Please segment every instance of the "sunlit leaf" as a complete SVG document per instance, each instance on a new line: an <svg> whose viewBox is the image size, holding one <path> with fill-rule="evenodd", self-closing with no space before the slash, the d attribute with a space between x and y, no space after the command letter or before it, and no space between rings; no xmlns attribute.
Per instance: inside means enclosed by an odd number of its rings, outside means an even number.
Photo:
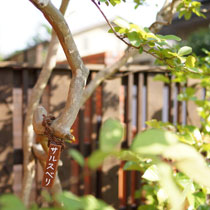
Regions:
<svg viewBox="0 0 210 210"><path fill-rule="evenodd" d="M119 18L116 18L113 22L117 25L123 28L125 28L129 29L130 27L129 23L125 20L121 18L117 17Z"/></svg>
<svg viewBox="0 0 210 210"><path fill-rule="evenodd" d="M186 66L191 68L195 67L196 59L194 56L188 56L185 63Z"/></svg>
<svg viewBox="0 0 210 210"><path fill-rule="evenodd" d="M105 151L103 152L108 152L114 150L117 145L119 144L123 137L124 132L122 124L117 120L111 119L107 119L103 124L100 130L99 143L100 150Z"/></svg>
<svg viewBox="0 0 210 210"><path fill-rule="evenodd" d="M158 170L157 166L155 165L153 165L149 167L142 176L142 178L143 178L150 181L159 181Z"/></svg>
<svg viewBox="0 0 210 210"><path fill-rule="evenodd" d="M209 180L210 174L210 170L201 154L198 152L192 147L188 145L180 143L178 143L178 144L170 146L164 151L162 155L166 158L172 159L175 163L176 167L182 172L184 173L192 179L199 184L204 185L202 186L210 187L210 178Z"/></svg>
<svg viewBox="0 0 210 210"><path fill-rule="evenodd" d="M159 179L160 179L160 183L163 189L168 196L169 202L170 200L171 208L173 210L178 210L182 209L184 200L183 201L183 196L178 187L174 181L172 174L172 170L171 170L170 166L165 163L162 163L157 165L158 169Z"/></svg>
<svg viewBox="0 0 210 210"><path fill-rule="evenodd" d="M162 39L170 40L181 41L181 38L177 36L173 35L164 35L166 36L160 35L158 35L156 36Z"/></svg>
<svg viewBox="0 0 210 210"><path fill-rule="evenodd" d="M180 48L178 52L178 55L181 56L187 55L191 53L192 52L192 48L188 46L183 46L185 47Z"/></svg>
<svg viewBox="0 0 210 210"><path fill-rule="evenodd" d="M170 145L176 144L178 141L177 136L174 134L168 131L161 129L150 129L148 130L138 134L134 139L132 145L131 144L131 149L135 152L144 155L156 155L160 154Z"/></svg>
<svg viewBox="0 0 210 210"><path fill-rule="evenodd" d="M64 192L62 193L57 195L56 197L59 202L62 203L62 204L65 209L66 210L78 210L83 209L83 206L80 200L81 199L72 193L70 192Z"/></svg>
<svg viewBox="0 0 210 210"><path fill-rule="evenodd" d="M137 32L134 31L127 34L127 35L130 42L133 46L139 47L141 43L141 40Z"/></svg>

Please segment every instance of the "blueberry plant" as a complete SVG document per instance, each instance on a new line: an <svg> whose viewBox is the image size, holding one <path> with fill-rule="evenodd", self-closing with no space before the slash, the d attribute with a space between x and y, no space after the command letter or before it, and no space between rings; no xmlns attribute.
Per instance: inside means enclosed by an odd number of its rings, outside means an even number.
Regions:
<svg viewBox="0 0 210 210"><path fill-rule="evenodd" d="M130 148L126 150L115 149L117 145L122 141L124 133L123 127L118 121L110 119L105 122L100 130L99 149L89 156L89 167L94 169L101 165L104 159L110 155L126 162L123 170L137 170L143 174L144 185L135 195L142 197L142 190L146 191L146 202L137 209L171 209L175 210L190 209L209 209L208 197L210 185L209 175L210 171L208 164L210 143L209 138L210 123L209 112L210 108L209 97L209 80L210 52L204 48L205 57L199 57L192 53L192 48L188 46L177 47L169 45L168 41L173 40L177 42L182 41L179 37L172 35L161 35L157 33L163 26L171 23L174 14L178 12L179 16L189 20L192 14L205 18L201 8L201 2L189 0L178 0L166 1L157 15L156 21L148 28L142 28L137 25L118 18L114 21L115 27L110 23L99 6L104 3L110 6L115 6L127 0L90 0L104 17L110 27L109 33L126 43L128 47L121 59L112 65L99 72L93 80L86 86L86 81L90 70L83 64L70 30L63 15L69 0L63 0L59 13L50 0L30 0L44 15L54 29L51 42L51 51L55 45L56 34L62 46L71 69L72 77L65 107L60 116L52 122L51 127L52 135L61 140L69 140L73 139L70 129L82 105L101 82L112 75L134 55L144 52L156 58L157 65L164 65L174 76L173 82L178 82L183 85L187 82L187 78L195 78L200 80L199 85L206 89L205 99L201 100L196 97L196 88L188 87L179 96L179 100L193 100L198 107L199 114L202 119L200 128L190 125L174 125L154 120L147 122L149 129L136 135ZM6 195L0 198L1 209L22 209L26 208L39 209L36 205L28 207L35 166L34 157L43 162L43 151L39 151L33 144L31 130L33 112L37 109L43 89L48 81L53 66L46 62L45 66L32 93L34 96L31 100L24 127L24 177L22 197L23 204L16 198L10 195ZM82 197L78 197L68 192L64 192L56 196L56 200L62 204L53 209L89 210L100 209L108 210L114 209L90 195ZM33 126L37 135L44 135L44 130L42 124L43 114L47 114L45 108L38 108ZM83 167L84 159L78 151L71 150L70 154ZM147 0L134 0L136 9ZM162 75L155 78L166 82L171 82L168 78ZM46 144L40 142L45 152L47 152ZM49 54L48 61L54 56Z"/></svg>

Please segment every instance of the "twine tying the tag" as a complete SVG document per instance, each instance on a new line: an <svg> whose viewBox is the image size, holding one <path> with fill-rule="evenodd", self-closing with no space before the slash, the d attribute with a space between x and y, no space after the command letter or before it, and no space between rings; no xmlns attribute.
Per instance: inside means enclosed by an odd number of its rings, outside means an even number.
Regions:
<svg viewBox="0 0 210 210"><path fill-rule="evenodd" d="M61 150L63 150L65 147L64 139L56 137L54 134L52 127L51 129L51 125L53 121L54 119L55 121L55 117L51 115L45 116L47 115L43 115L44 118L42 124L45 129L44 134L45 135L47 136L48 140L48 146L49 148L50 144L59 145L61 146Z"/></svg>

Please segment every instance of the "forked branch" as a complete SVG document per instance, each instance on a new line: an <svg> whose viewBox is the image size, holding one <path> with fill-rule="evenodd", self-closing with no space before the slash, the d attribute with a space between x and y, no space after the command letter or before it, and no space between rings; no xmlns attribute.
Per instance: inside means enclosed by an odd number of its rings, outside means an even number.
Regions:
<svg viewBox="0 0 210 210"><path fill-rule="evenodd" d="M71 138L70 128L75 120L77 115L80 108L80 103L86 83L87 78L89 73L89 71L85 66L78 51L75 43L73 39L72 34L63 16L58 9L54 7L50 0L30 0L44 15L45 17L52 26L56 33L58 37L66 56L68 62L71 68L72 72L72 77L69 89L67 101L61 115L53 122L52 127L54 130L54 135L60 138Z"/></svg>

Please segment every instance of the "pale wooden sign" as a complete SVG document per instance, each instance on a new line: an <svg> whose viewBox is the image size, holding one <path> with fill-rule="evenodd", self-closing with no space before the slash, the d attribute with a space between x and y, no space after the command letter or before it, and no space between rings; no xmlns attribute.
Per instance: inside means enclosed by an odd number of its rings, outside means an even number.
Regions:
<svg viewBox="0 0 210 210"><path fill-rule="evenodd" d="M50 144L49 148L48 157L47 159L42 182L42 186L47 188L51 188L52 187L56 176L58 164L60 157L61 150L61 146L60 145Z"/></svg>

